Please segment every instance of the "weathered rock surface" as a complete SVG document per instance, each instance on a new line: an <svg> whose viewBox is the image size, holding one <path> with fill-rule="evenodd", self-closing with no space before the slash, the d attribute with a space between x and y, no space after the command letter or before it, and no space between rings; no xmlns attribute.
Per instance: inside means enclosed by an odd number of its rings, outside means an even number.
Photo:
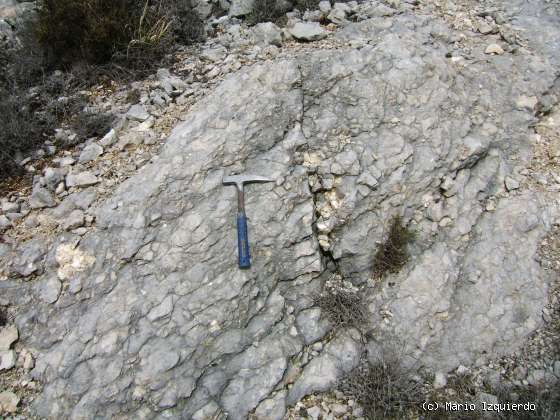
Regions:
<svg viewBox="0 0 560 420"><path fill-rule="evenodd" d="M426 366L442 372L514 349L539 325L548 290L548 275L535 259L538 243L557 215L555 205L519 188L506 191L506 178L530 158L530 128L534 111L514 103L521 96L540 98L554 82L557 63L541 37L529 39L538 54L485 55L463 67L446 58L452 31L437 19L405 14L349 23L336 36L339 41L365 40L361 47L325 50L246 68L230 76L198 104L173 131L158 158L122 184L96 212L97 229L80 237L67 232L46 250L34 241L14 261L9 271L24 277L37 273L39 289L20 285L23 308L16 319L25 344L38 352L33 375L44 383L44 391L33 407L38 416L54 418L202 418L226 411L232 419L246 418L252 411L264 418L281 418L286 407L308 393L326 390L357 364L365 348L372 357L396 341L405 341L405 351ZM311 299L333 271L361 286L370 308L370 323L362 327L368 338L355 329L325 337L330 329ZM391 216L400 215L418 234L405 269L372 287L372 256ZM242 171L261 173L276 179L276 183L249 186L245 192L253 257L253 269L241 272L236 266L235 189L221 186L222 175ZM87 179L71 174L65 178L70 187L97 183L95 175ZM322 339L329 341L312 358L305 348ZM142 120L149 115L134 112L128 118ZM497 203L491 212L486 210L489 199ZM302 367L292 365L306 354ZM0 258L13 251L0 248Z"/></svg>

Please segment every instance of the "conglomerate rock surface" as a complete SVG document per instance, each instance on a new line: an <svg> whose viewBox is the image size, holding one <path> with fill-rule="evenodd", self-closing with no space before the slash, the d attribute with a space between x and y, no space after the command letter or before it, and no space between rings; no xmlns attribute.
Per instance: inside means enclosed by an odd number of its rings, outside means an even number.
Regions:
<svg viewBox="0 0 560 420"><path fill-rule="evenodd" d="M551 25L548 35L529 37L529 48L493 56L484 53L485 44L474 45L475 58L468 65L445 56L457 36L441 19L404 13L391 17L378 17L348 25L336 35L341 41L354 41L356 45L254 65L228 77L175 128L158 159L120 186L96 213L97 230L81 238L69 233L57 238L41 261L32 258L41 241L32 242L14 265L21 273L40 264L42 273L25 294L20 290L13 299L24 306L17 319L23 341L40 353L33 374L46 384L34 408L39 416L51 418L201 418L221 412L239 420L253 413L260 418L282 418L286 407L310 392L328 389L341 374L353 368L367 349L370 356L396 342L403 342L407 354L433 369L448 370L515 349L541 322L541 311L547 299L548 276L535 259L538 244L558 213L555 205L533 192L518 189L518 175L531 156L531 125L539 98L549 93L558 73L557 50L559 29ZM353 329L333 335L318 356L295 368L304 349L330 332L311 299L333 273L363 287L372 319L362 332ZM377 282L371 279L373 255L391 217L399 214L417 233L411 260L400 273ZM244 171L273 177L277 182L247 187L246 200L253 257L253 268L241 272L236 266L235 188L222 186L222 175ZM520 11L519 24L534 31L535 8Z"/></svg>

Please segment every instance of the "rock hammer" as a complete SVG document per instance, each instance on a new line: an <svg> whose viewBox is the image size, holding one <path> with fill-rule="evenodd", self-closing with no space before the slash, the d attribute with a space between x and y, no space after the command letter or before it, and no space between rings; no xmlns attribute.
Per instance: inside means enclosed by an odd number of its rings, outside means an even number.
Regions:
<svg viewBox="0 0 560 420"><path fill-rule="evenodd" d="M223 185L235 185L237 189L238 208L237 215L237 226L238 248L238 262L240 268L248 268L251 266L249 245L248 236L247 224L244 201L244 184L249 183L261 183L275 181L272 179L261 176L246 174L240 174L223 177Z"/></svg>

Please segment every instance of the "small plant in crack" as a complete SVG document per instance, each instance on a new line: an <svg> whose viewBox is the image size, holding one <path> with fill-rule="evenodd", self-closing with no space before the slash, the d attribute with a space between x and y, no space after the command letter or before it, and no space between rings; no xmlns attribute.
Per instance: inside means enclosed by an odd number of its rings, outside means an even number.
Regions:
<svg viewBox="0 0 560 420"><path fill-rule="evenodd" d="M374 256L373 272L374 278L380 278L389 273L396 273L407 263L409 256L407 247L415 238L417 234L404 225L400 216L396 216L391 219L388 233L385 240L378 248Z"/></svg>
<svg viewBox="0 0 560 420"><path fill-rule="evenodd" d="M354 327L361 330L366 325L368 320L367 311L367 307L363 299L362 295L356 292L342 289L327 288L323 293L315 297L315 305L320 308L323 316L330 321L335 328L342 327Z"/></svg>
<svg viewBox="0 0 560 420"><path fill-rule="evenodd" d="M7 309L5 306L0 306L0 327L6 326L7 325L9 321L9 317Z"/></svg>

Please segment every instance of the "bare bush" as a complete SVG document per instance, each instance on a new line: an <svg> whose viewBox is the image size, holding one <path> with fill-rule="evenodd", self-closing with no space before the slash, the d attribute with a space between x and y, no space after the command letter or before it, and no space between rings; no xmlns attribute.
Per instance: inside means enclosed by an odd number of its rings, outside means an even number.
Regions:
<svg viewBox="0 0 560 420"><path fill-rule="evenodd" d="M366 303L365 305L362 295L352 291L340 290L331 288L325 290L322 294L315 297L315 305L321 308L321 312L330 322L335 327L354 327L361 330L367 325L368 320Z"/></svg>
<svg viewBox="0 0 560 420"><path fill-rule="evenodd" d="M424 400L421 385L416 379L412 371L403 367L398 356L381 358L372 363L365 360L340 381L338 388L346 394L353 396L362 408L367 419L396 419L409 418L408 414L415 412Z"/></svg>

